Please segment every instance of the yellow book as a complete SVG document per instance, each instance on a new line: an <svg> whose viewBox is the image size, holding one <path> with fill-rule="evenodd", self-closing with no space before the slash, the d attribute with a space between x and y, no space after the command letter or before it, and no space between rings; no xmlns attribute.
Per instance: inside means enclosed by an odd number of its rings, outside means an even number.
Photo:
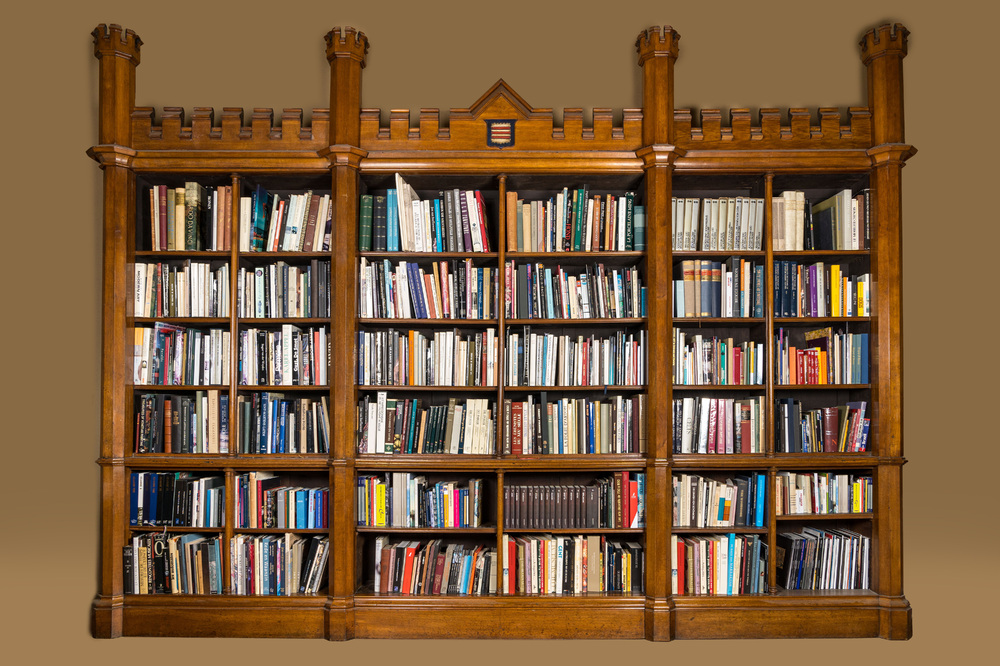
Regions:
<svg viewBox="0 0 1000 666"><path fill-rule="evenodd" d="M375 526L382 527L387 527L386 516L386 488L385 484L376 482L375 491Z"/></svg>
<svg viewBox="0 0 1000 666"><path fill-rule="evenodd" d="M841 311L841 296L840 289L841 283L840 266L837 264L831 264L830 269L831 307L832 311L832 316L837 317L842 316Z"/></svg>

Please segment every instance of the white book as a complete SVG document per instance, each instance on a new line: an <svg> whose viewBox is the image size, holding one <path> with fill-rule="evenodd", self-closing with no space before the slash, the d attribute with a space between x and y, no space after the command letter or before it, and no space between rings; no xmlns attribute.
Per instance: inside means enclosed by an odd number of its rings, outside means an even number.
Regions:
<svg viewBox="0 0 1000 666"><path fill-rule="evenodd" d="M474 252L484 252L481 227L484 221L480 219L479 211L475 196L475 192L471 190L464 190L460 194L465 197L468 209L470 224L470 232L473 247L470 249Z"/></svg>
<svg viewBox="0 0 1000 666"><path fill-rule="evenodd" d="M757 217L756 200L748 197L744 199L747 211L746 218L747 222L744 226L741 249L746 250L751 250L756 235Z"/></svg>
<svg viewBox="0 0 1000 666"><path fill-rule="evenodd" d="M700 249L705 250L710 250L712 243L712 233L713 229L712 220L712 199L704 199L702 207L702 225L700 237Z"/></svg>
<svg viewBox="0 0 1000 666"><path fill-rule="evenodd" d="M745 216L746 212L745 197L735 197L736 207L735 211L734 234L731 249L738 250L743 249L742 240L746 221Z"/></svg>
<svg viewBox="0 0 1000 666"><path fill-rule="evenodd" d="M761 251L765 223L764 198L755 198L756 218L756 223L753 240L750 250Z"/></svg>
<svg viewBox="0 0 1000 666"><path fill-rule="evenodd" d="M415 251L413 236L413 216L412 201L419 201L419 197L414 189L404 181L400 174L395 173L398 218L399 217L400 245L401 251Z"/></svg>
<svg viewBox="0 0 1000 666"><path fill-rule="evenodd" d="M420 252L427 251L425 244L425 230L423 216L423 209L422 202L418 200L411 201L412 230L414 251Z"/></svg>
<svg viewBox="0 0 1000 666"><path fill-rule="evenodd" d="M386 404L387 398L387 393L383 391L377 392L375 421L374 440L371 444L374 448L368 450L378 454L385 453ZM369 432L371 436L371 424L369 424Z"/></svg>
<svg viewBox="0 0 1000 666"><path fill-rule="evenodd" d="M683 225L682 219L678 217L678 197L672 197L671 202L671 246L672 250L678 250L678 231L683 229Z"/></svg>
<svg viewBox="0 0 1000 666"><path fill-rule="evenodd" d="M690 227L688 231L685 250L697 250L697 240L699 235L700 215L700 199L696 198L688 198L686 203L685 212L685 224L688 225L688 218L690 214Z"/></svg>

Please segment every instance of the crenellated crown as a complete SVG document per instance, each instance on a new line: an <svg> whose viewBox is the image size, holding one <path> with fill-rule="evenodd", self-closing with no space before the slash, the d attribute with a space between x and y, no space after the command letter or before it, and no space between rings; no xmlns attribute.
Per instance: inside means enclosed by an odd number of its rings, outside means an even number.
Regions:
<svg viewBox="0 0 1000 666"><path fill-rule="evenodd" d="M871 58L891 52L895 52L905 56L907 52L907 38L909 31L900 23L881 25L867 32L860 42L863 61L867 64Z"/></svg>
<svg viewBox="0 0 1000 666"><path fill-rule="evenodd" d="M327 47L327 57L330 62L337 57L349 57L359 61L364 68L365 60L369 45L368 39L364 33L352 27L336 27L325 35Z"/></svg>
<svg viewBox="0 0 1000 666"><path fill-rule="evenodd" d="M636 47L639 54L639 66L643 65L646 59L656 56L670 56L676 59L678 55L678 42L681 36L670 26L653 26L639 33L636 42Z"/></svg>
<svg viewBox="0 0 1000 666"><path fill-rule="evenodd" d="M111 54L120 55L134 60L137 65L140 57L140 48L142 41L136 33L129 29L124 29L118 24L99 24L92 33L94 39L95 57L99 58L105 54Z"/></svg>

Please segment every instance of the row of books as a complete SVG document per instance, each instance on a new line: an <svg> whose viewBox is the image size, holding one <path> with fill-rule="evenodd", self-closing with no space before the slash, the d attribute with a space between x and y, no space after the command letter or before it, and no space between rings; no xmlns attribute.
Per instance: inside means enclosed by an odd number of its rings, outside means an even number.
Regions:
<svg viewBox="0 0 1000 666"><path fill-rule="evenodd" d="M225 510L225 479L219 476L196 477L190 472L132 472L130 477L129 524L133 526L181 526L201 528L215 528L224 526Z"/></svg>
<svg viewBox="0 0 1000 666"><path fill-rule="evenodd" d="M760 385L764 383L764 344L752 341L737 343L731 338L708 337L699 333L691 336L676 326L673 330L673 362L674 384L679 385Z"/></svg>
<svg viewBox="0 0 1000 666"><path fill-rule="evenodd" d="M692 596L722 596L764 594L768 592L767 580L768 564L766 539L757 534L743 535L729 533L714 535L671 536L671 591L673 595Z"/></svg>
<svg viewBox="0 0 1000 666"><path fill-rule="evenodd" d="M871 315L871 277L868 273L852 276L848 274L849 265L817 263L807 265L789 261L774 261L774 317L865 317Z"/></svg>
<svg viewBox="0 0 1000 666"><path fill-rule="evenodd" d="M644 551L640 543L612 541L603 536L589 535L566 536L549 534L514 537L504 533L502 546L505 550L506 558L501 589L507 594L528 595L570 595L594 593L642 594L644 589Z"/></svg>
<svg viewBox="0 0 1000 666"><path fill-rule="evenodd" d="M678 527L708 528L713 527L747 527L764 528L766 497L765 474L761 473L739 474L723 481L692 474L677 474L672 477L673 501L673 526Z"/></svg>
<svg viewBox="0 0 1000 666"><path fill-rule="evenodd" d="M422 200L414 189L396 173L395 178L396 188L387 190L385 195L362 195L360 201L359 226L359 247L360 251L394 252L490 252L492 248L491 233L488 227L484 198L480 190L439 190L435 198Z"/></svg>
<svg viewBox="0 0 1000 666"><path fill-rule="evenodd" d="M332 225L333 205L329 194L320 195L310 191L286 195L272 194L258 184L249 197L240 197L239 248L240 252L316 252L329 250Z"/></svg>
<svg viewBox="0 0 1000 666"><path fill-rule="evenodd" d="M451 397L446 405L428 405L419 399L401 399L389 398L387 392L379 391L374 397L368 394L364 395L359 402L357 414L358 453L363 454L493 454L495 450L495 437L496 427L494 410L489 400L472 398L463 400Z"/></svg>
<svg viewBox="0 0 1000 666"><path fill-rule="evenodd" d="M329 538L325 536L304 537L288 533L278 535L255 535L235 534L230 543L230 593L238 595L272 595L276 596L315 595L322 589L327 579L327 563L329 556Z"/></svg>
<svg viewBox="0 0 1000 666"><path fill-rule="evenodd" d="M223 573L221 555L221 540L220 536L208 537L196 534L185 534L169 537L164 533L134 535L128 544L123 547L123 585L125 594L223 594Z"/></svg>
<svg viewBox="0 0 1000 666"><path fill-rule="evenodd" d="M303 487L299 485L288 485L275 473L258 471L241 474L236 477L236 498L235 517L237 529L267 528L288 529L324 529L328 526L329 510L329 489L325 487Z"/></svg>
<svg viewBox="0 0 1000 666"><path fill-rule="evenodd" d="M497 268L475 266L471 259L433 262L428 270L413 262L401 261L394 265L389 259L371 262L363 256L360 261L360 279L359 314L360 318L445 319L494 319L497 315Z"/></svg>
<svg viewBox="0 0 1000 666"><path fill-rule="evenodd" d="M867 188L856 194L847 189L817 203L810 203L802 191L786 191L772 198L772 247L774 251L855 250L870 249L870 193Z"/></svg>
<svg viewBox="0 0 1000 666"><path fill-rule="evenodd" d="M559 265L554 268L538 263L519 264L511 260L505 262L504 272L505 316L509 318L536 319L636 318L646 316L646 291L637 267L608 268L602 263L587 265L582 269L568 270Z"/></svg>
<svg viewBox="0 0 1000 666"><path fill-rule="evenodd" d="M647 368L646 351L646 332L629 333L618 331L608 336L558 335L550 333L534 333L526 325L522 333L508 332L504 374L506 386L635 386L645 384Z"/></svg>
<svg viewBox="0 0 1000 666"><path fill-rule="evenodd" d="M870 585L871 538L847 529L822 529L806 527L799 533L778 533L776 557L778 582L790 590L813 590L868 589Z"/></svg>
<svg viewBox="0 0 1000 666"><path fill-rule="evenodd" d="M496 594L499 563L496 548L483 545L450 543L437 539L426 542L413 540L392 542L386 536L375 537L374 563L374 594L379 595L435 595L483 596Z"/></svg>
<svg viewBox="0 0 1000 666"><path fill-rule="evenodd" d="M325 327L310 327L304 330L291 324L284 324L277 330L251 328L240 331L240 348L239 381L240 385L297 386L325 386L328 381L329 351L329 334Z"/></svg>
<svg viewBox="0 0 1000 666"><path fill-rule="evenodd" d="M645 251L645 208L634 204L635 194L629 191L623 195L591 195L587 185L581 188L564 188L547 200L523 201L515 190L506 192L506 227L508 251L544 252L589 251L598 252Z"/></svg>
<svg viewBox="0 0 1000 666"><path fill-rule="evenodd" d="M202 330L157 321L153 327L139 326L135 327L134 350L134 371L133 382L137 385L220 385L228 382L230 331L221 329Z"/></svg>
<svg viewBox="0 0 1000 666"><path fill-rule="evenodd" d="M674 317L679 318L704 317L763 317L764 299L764 265L737 257L732 257L724 262L708 260L683 260L680 265L680 279L673 280L674 292Z"/></svg>
<svg viewBox="0 0 1000 666"><path fill-rule="evenodd" d="M504 453L515 455L644 453L646 449L646 395L612 396L603 401L586 398L563 398L551 401L544 390L538 397L530 395L524 400L504 399L504 432L503 441Z"/></svg>
<svg viewBox="0 0 1000 666"><path fill-rule="evenodd" d="M774 337L775 379L778 384L792 385L867 384L869 380L868 334L834 333L828 328L804 332L805 347L796 347L788 331L781 327Z"/></svg>
<svg viewBox="0 0 1000 666"><path fill-rule="evenodd" d="M356 358L357 362L356 379L358 384L366 386L495 386L498 345L495 329L487 329L481 332L463 334L459 329L436 331L429 335L417 330L390 330L362 331L357 332Z"/></svg>
<svg viewBox="0 0 1000 666"><path fill-rule="evenodd" d="M873 508L873 480L872 476L815 472L807 473L786 472L778 472L775 481L775 507L777 515L820 514L870 513Z"/></svg>
<svg viewBox="0 0 1000 666"><path fill-rule="evenodd" d="M362 526L386 527L477 528L482 525L483 481L478 478L469 479L466 483L451 481L430 482L425 475L402 472L393 472L380 475L358 475L357 480L357 525Z"/></svg>
<svg viewBox="0 0 1000 666"><path fill-rule="evenodd" d="M205 250L226 251L230 249L232 207L232 186L206 188L196 182L188 181L181 187L172 187L165 185L153 185L149 192L149 225L137 224L139 230L149 229L149 239L139 238L136 247L141 250L164 251L196 251Z"/></svg>
<svg viewBox="0 0 1000 666"><path fill-rule="evenodd" d="M686 397L673 400L673 452L677 454L695 453L700 454L752 454L765 452L764 419L764 397L755 397L744 399L700 397Z"/></svg>
<svg viewBox="0 0 1000 666"><path fill-rule="evenodd" d="M739 250L760 251L764 225L764 199L751 197L725 197L713 198L671 197L672 249L676 251L691 251L695 250L714 251Z"/></svg>
<svg viewBox="0 0 1000 666"><path fill-rule="evenodd" d="M256 392L237 396L237 417L239 424L239 452L245 454L308 454L329 452L330 435L330 421L327 395L322 395L317 398L301 397L291 397L275 392Z"/></svg>
<svg viewBox="0 0 1000 666"><path fill-rule="evenodd" d="M157 263L135 263L134 297L134 316L139 317L228 317L230 296L229 267L225 264L213 270L209 263L186 260L179 263L155 262Z"/></svg>
<svg viewBox="0 0 1000 666"><path fill-rule="evenodd" d="M241 318L285 318L289 317L320 318L329 317L331 305L330 272L330 261L313 259L309 265L299 266L280 261L268 265L251 268L240 268L237 278L237 313Z"/></svg>
<svg viewBox="0 0 1000 666"><path fill-rule="evenodd" d="M505 485L503 491L504 525L505 529L572 529L629 528L640 529L645 526L645 473L622 471L611 476L599 477L588 485L572 484L526 485L517 484Z"/></svg>
<svg viewBox="0 0 1000 666"><path fill-rule="evenodd" d="M804 409L801 402L790 398L779 398L776 405L775 424L775 452L783 453L866 452L868 445L870 418L865 417L866 401L855 401L840 405L808 410Z"/></svg>
<svg viewBox="0 0 1000 666"><path fill-rule="evenodd" d="M136 417L134 439L134 452L138 454L151 453L156 454L171 453L213 454L229 453L229 396L215 389L196 391L191 395L158 393L137 395L135 401Z"/></svg>

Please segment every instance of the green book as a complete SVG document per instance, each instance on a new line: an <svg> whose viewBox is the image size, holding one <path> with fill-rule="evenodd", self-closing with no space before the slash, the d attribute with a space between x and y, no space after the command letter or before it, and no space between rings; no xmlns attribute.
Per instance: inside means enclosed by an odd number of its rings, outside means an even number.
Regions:
<svg viewBox="0 0 1000 666"><path fill-rule="evenodd" d="M373 195L361 195L359 223L359 251L371 251L372 247Z"/></svg>

